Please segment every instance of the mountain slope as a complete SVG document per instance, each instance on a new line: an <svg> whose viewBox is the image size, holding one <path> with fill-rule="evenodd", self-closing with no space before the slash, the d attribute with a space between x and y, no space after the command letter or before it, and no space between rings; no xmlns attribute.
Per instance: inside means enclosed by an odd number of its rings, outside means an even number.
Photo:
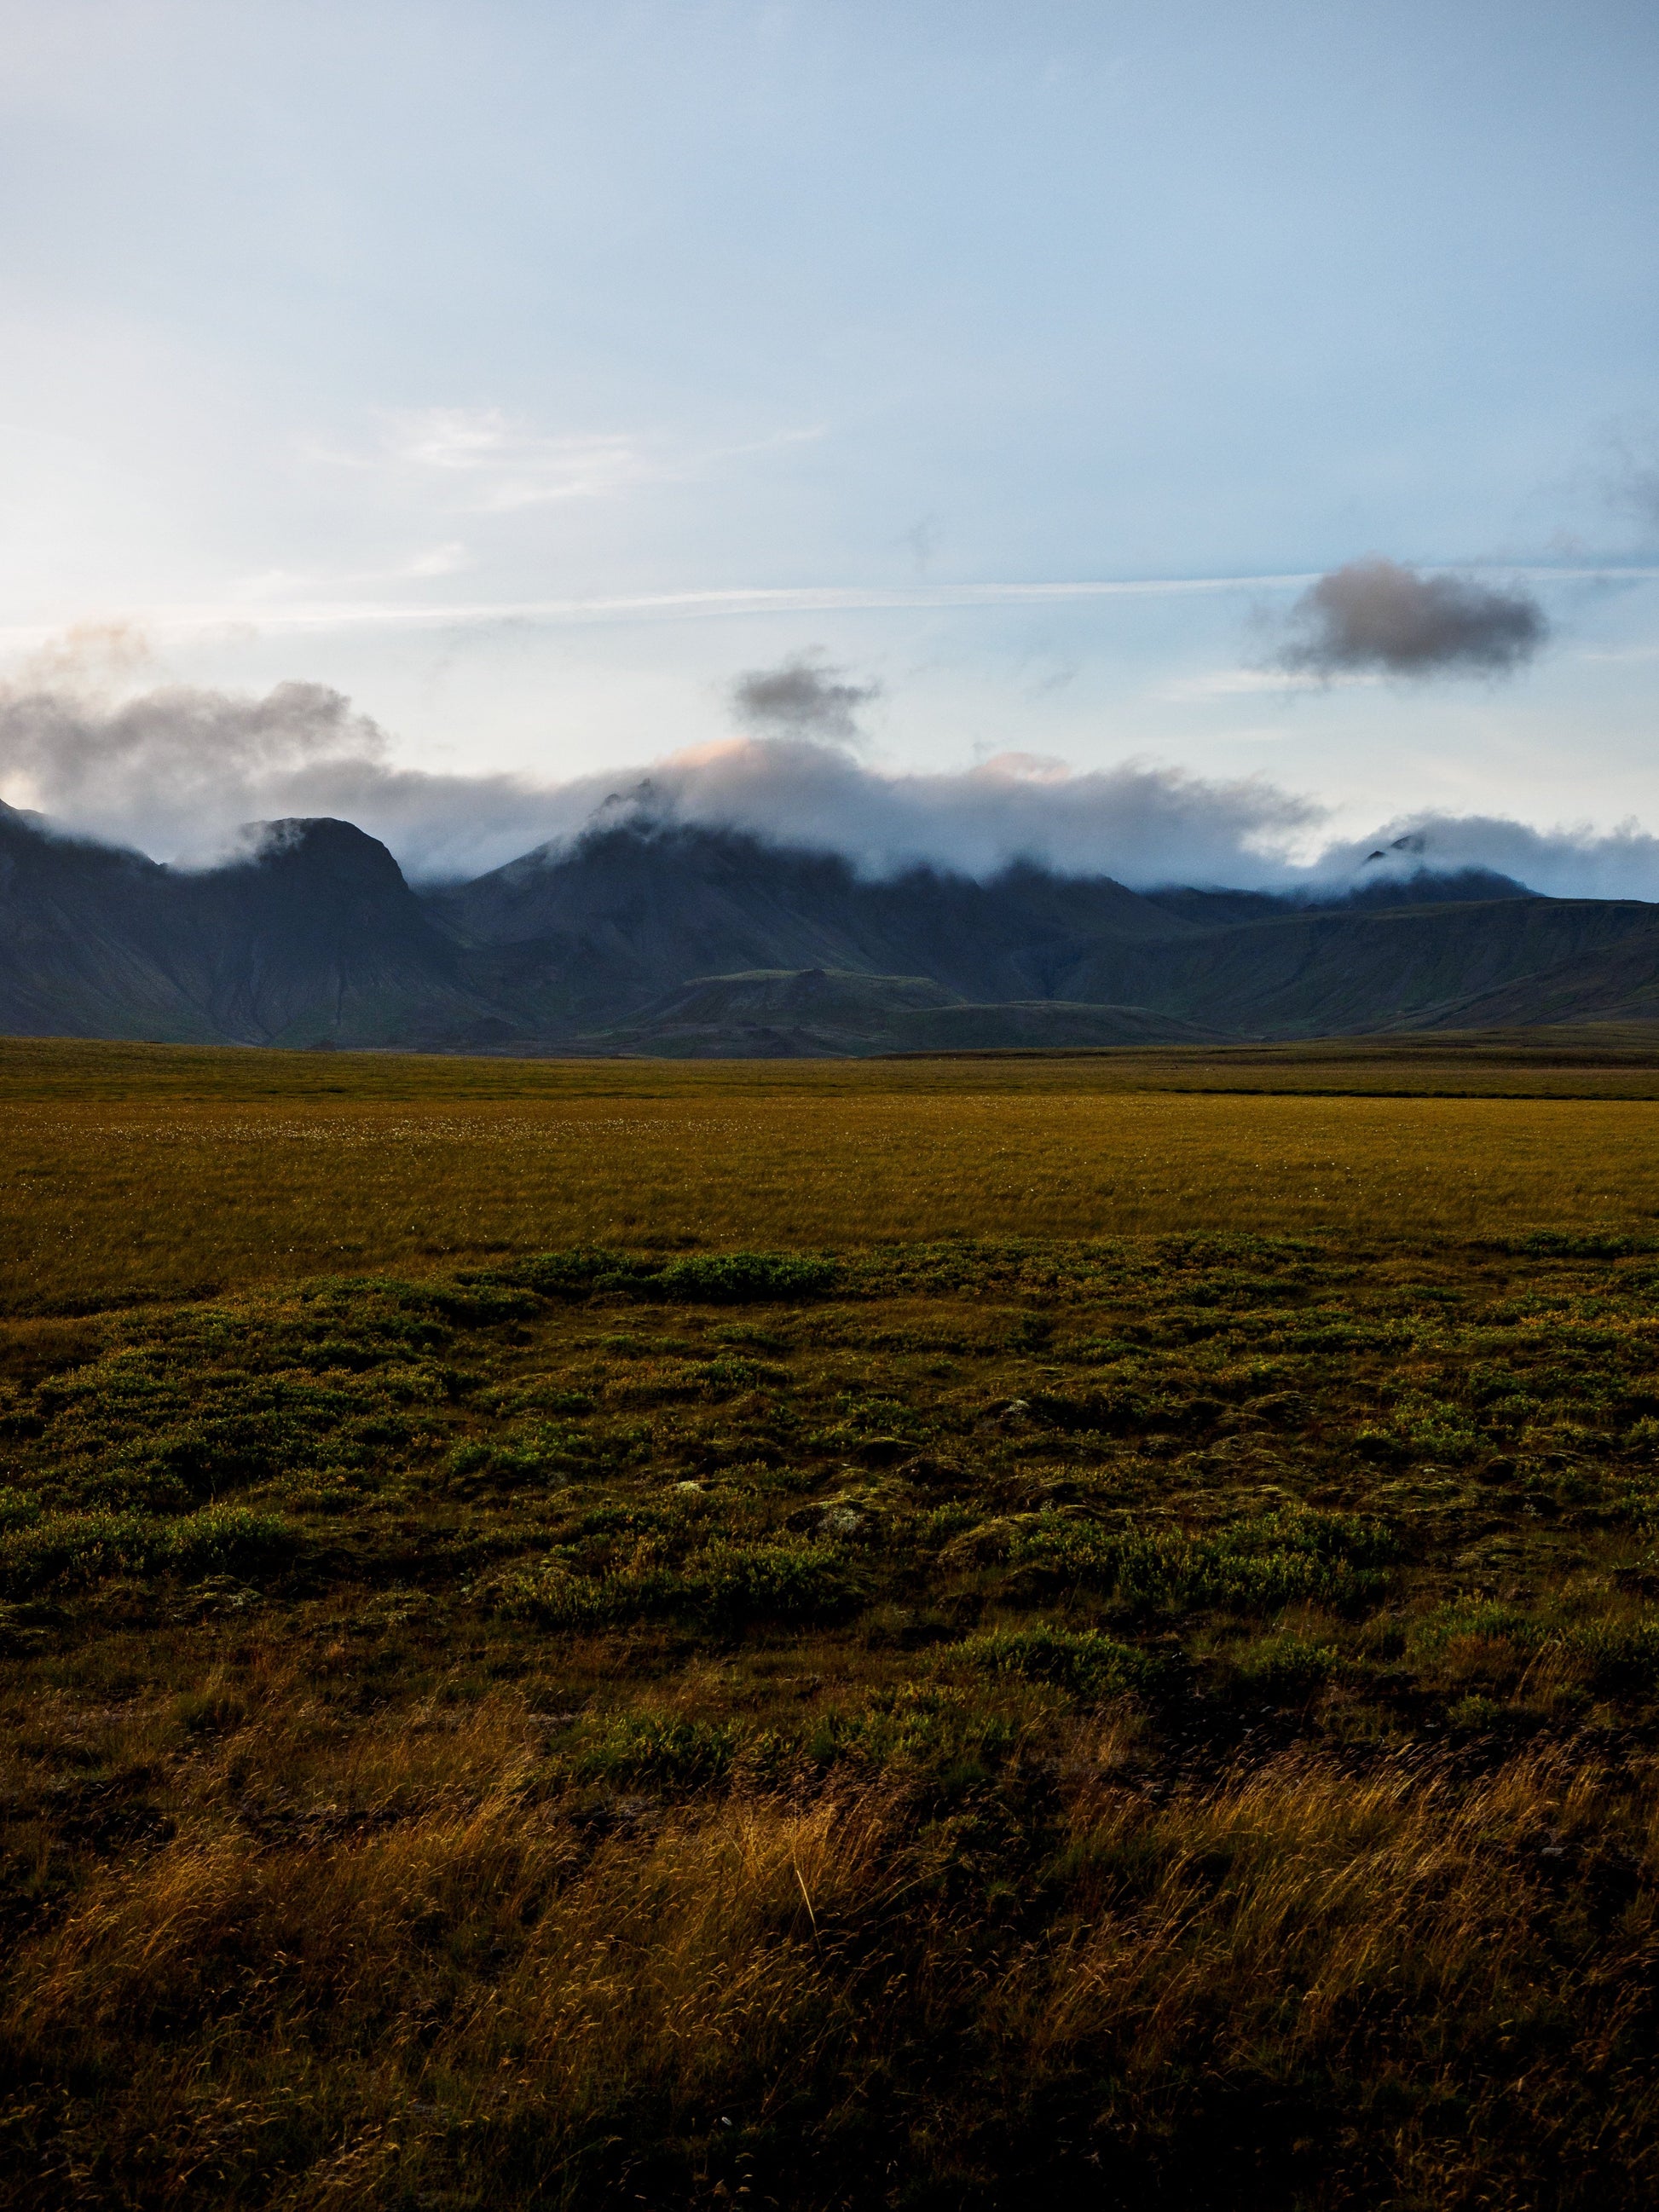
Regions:
<svg viewBox="0 0 1659 2212"><path fill-rule="evenodd" d="M170 887L168 872L139 854L53 836L16 811L0 805L0 1028L11 1034L128 1037L150 1036L177 1042L222 1040L222 1032L155 957L153 947L166 938Z"/></svg>
<svg viewBox="0 0 1659 2212"><path fill-rule="evenodd" d="M956 1001L931 978L814 970L764 971L695 979L628 1022L575 1042L579 1050L719 1057L860 1056L883 1052L1047 1048L1216 1041L1219 1033L1132 1007L1077 1006L1047 1000L977 1005Z"/></svg>
<svg viewBox="0 0 1659 2212"><path fill-rule="evenodd" d="M1440 903L1380 896L1316 908L1247 894L1176 892L1145 897L1108 878L1060 878L1021 866L982 884L923 869L873 884L835 856L774 849L737 832L619 827L586 838L564 854L541 850L471 884L416 894L384 846L344 822L276 823L234 863L195 874L50 832L32 817L0 807L0 1029L14 1033L534 1053L595 1051L781 1054L1311 1036L1414 1029L1659 1019L1659 906L1469 893L1492 883L1464 882Z"/></svg>
<svg viewBox="0 0 1659 2212"><path fill-rule="evenodd" d="M932 979L812 969L800 971L768 969L695 978L643 1010L633 1018L580 1042L586 1048L659 1054L670 1056L757 1057L849 1056L879 1048L892 1037L894 1023L917 1011L949 1007L952 996Z"/></svg>
<svg viewBox="0 0 1659 2212"><path fill-rule="evenodd" d="M1413 1027L1435 1029L1659 1021L1659 914L1649 930L1633 931L1613 945L1578 952L1541 971L1452 1002Z"/></svg>
<svg viewBox="0 0 1659 2212"><path fill-rule="evenodd" d="M1554 901L1474 872L1448 883L1437 902L1433 878L1366 886L1352 899L1317 907L1254 893L1175 892L1141 896L1106 878L1058 879L1026 866L981 884L925 870L871 884L835 857L775 850L733 832L628 827L605 831L562 854L540 850L471 884L434 896L432 908L467 947L466 971L489 996L513 1003L539 1033L556 1036L659 1018L662 998L694 976L811 970L930 976L956 998L982 1006L1057 1001L1133 1009L1212 1035L1304 1036L1445 1022L1483 993L1503 992L1504 1020L1528 1021L1528 980L1583 961L1582 988L1564 976L1538 1000L1538 1019L1589 1018L1605 1001L1596 964L1621 951L1621 1006L1650 974L1659 989L1659 909L1637 902ZM733 1010L733 1029L755 1026Z"/></svg>
<svg viewBox="0 0 1659 2212"><path fill-rule="evenodd" d="M1057 994L1084 1001L1130 1000L1185 1019L1260 1035L1291 1037L1433 1024L1467 1025L1467 1002L1481 994L1503 991L1505 1021L1588 1019L1601 1010L1594 980L1598 963L1620 953L1632 990L1644 974L1659 979L1659 908L1636 902L1527 899L1285 915L1210 930L1176 943L1130 949L1109 938L1085 950L1057 980ZM1559 968L1564 962L1580 962L1586 987L1577 995L1559 988L1539 998L1532 1013L1529 980Z"/></svg>
<svg viewBox="0 0 1659 2212"><path fill-rule="evenodd" d="M1197 927L1107 878L1061 879L1030 867L1011 869L987 884L921 869L883 883L866 882L840 857L774 848L732 831L623 828L589 836L563 855L540 850L471 884L429 895L431 910L469 950L467 971L489 994L511 1000L552 1030L640 1010L692 976L808 969L931 976L951 993L982 1000L1053 996L1052 979L1084 944L1106 937L1128 945L1198 936Z"/></svg>
<svg viewBox="0 0 1659 2212"><path fill-rule="evenodd" d="M481 1040L511 1029L495 1005L470 985L451 939L434 926L386 847L347 823L322 819L272 823L248 858L216 871L174 879L180 932L171 964L181 984L224 1035L252 1042L350 1042L362 1044Z"/></svg>
<svg viewBox="0 0 1659 2212"><path fill-rule="evenodd" d="M0 813L0 1026L11 1034L143 1036L173 1042L415 1043L456 1041L509 1027L466 981L453 943L434 926L385 847L348 823L325 820L272 823L245 859L198 874L167 869L136 854L55 836L9 808Z"/></svg>

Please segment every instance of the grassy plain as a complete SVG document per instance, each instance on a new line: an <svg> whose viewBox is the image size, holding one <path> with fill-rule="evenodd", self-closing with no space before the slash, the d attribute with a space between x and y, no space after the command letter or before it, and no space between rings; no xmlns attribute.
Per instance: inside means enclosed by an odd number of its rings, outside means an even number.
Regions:
<svg viewBox="0 0 1659 2212"><path fill-rule="evenodd" d="M1218 1229L1388 1239L1659 1220L1659 1054L1618 1032L1569 1046L1500 1041L1423 1047L1355 1045L827 1063L518 1062L0 1042L1 1202L0 1313L62 1311L362 1265L424 1267L590 1242L673 1249L893 1243L933 1237L1091 1237Z"/></svg>
<svg viewBox="0 0 1659 2212"><path fill-rule="evenodd" d="M0 1046L5 1240L0 1282L1 2203L32 2207L957 2206L1522 2207L1645 2205L1659 2178L1659 1059L1632 1036L1278 1052L764 1066L549 1065L29 1044Z"/></svg>

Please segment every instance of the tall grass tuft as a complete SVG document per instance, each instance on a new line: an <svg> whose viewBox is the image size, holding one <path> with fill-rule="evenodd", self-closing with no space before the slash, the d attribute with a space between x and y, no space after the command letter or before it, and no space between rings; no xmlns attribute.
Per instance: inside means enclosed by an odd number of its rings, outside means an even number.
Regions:
<svg viewBox="0 0 1659 2212"><path fill-rule="evenodd" d="M810 2208L860 2200L872 2173L902 2173L911 2191L972 2195L977 2176L1035 2160L1067 2188L1108 2166L1121 2203L1196 2201L1243 2140L1275 2141L1275 2171L1310 2204L1352 2201L1325 2189L1331 2159L1373 2176L1376 2201L1637 2205L1659 2179L1659 2087L1644 2075L1655 1923L1645 1902L1593 1924L1559 1915L1546 1835L1578 1855L1650 1847L1653 1790L1629 1801L1583 1766L1537 1753L1471 1782L1437 1765L1395 1765L1364 1779L1294 1756L1164 1802L1146 1797L1114 1764L1078 1756L1042 1883L1055 1908L1039 1923L984 1913L967 1831L954 1844L890 1783L846 1784L801 1802L741 1794L666 1809L643 1801L596 1837L580 1807L542 1802L523 1760L355 1833L259 1842L210 1814L149 1855L103 1874L9 1969L5 2058L13 2079L64 2082L63 2130L46 2170L15 2167L3 2201L40 2205L86 2194L219 2205L485 2194L501 2205L690 2201L722 2185ZM715 1746L672 1725L609 1739L614 1771L636 1782Z"/></svg>

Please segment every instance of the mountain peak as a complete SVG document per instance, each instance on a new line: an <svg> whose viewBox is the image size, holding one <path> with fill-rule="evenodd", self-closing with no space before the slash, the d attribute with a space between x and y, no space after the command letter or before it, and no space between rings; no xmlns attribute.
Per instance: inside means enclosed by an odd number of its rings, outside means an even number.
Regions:
<svg viewBox="0 0 1659 2212"><path fill-rule="evenodd" d="M248 862L256 866L325 876L333 880L382 890L406 888L401 869L386 846L350 823L331 817L289 817L247 826Z"/></svg>

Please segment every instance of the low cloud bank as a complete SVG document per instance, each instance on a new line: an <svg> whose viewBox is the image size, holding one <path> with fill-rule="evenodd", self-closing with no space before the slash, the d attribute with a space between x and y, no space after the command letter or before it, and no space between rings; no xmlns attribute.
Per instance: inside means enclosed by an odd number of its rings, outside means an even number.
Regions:
<svg viewBox="0 0 1659 2212"><path fill-rule="evenodd" d="M1404 816L1364 841L1334 841L1309 860L1329 810L1258 777L1215 781L1140 761L1083 773L1044 757L1011 752L957 773L899 774L872 768L823 734L852 724L873 690L831 669L800 660L738 679L750 724L785 731L673 753L641 773L591 775L550 787L512 775L436 775L396 766L386 735L331 689L293 682L259 699L172 686L117 702L49 684L0 692L0 796L70 830L193 866L227 857L250 822L302 814L344 817L386 842L416 880L472 876L546 843L557 848L592 828L629 822L731 827L781 843L841 852L872 875L923 863L982 877L1023 859L1067 873L1106 873L1141 889L1174 883L1332 892L1389 875L1485 866L1555 895L1659 898L1659 842L1631 823L1606 835L1574 828L1541 830L1494 817Z"/></svg>
<svg viewBox="0 0 1659 2212"><path fill-rule="evenodd" d="M1606 833L1583 825L1542 830L1499 817L1423 813L1400 817L1368 839L1333 842L1306 872L1306 880L1316 889L1340 889L1386 878L1405 878L1423 871L1438 873L1477 868L1510 877L1534 890L1554 896L1659 900L1659 841L1631 820Z"/></svg>
<svg viewBox="0 0 1659 2212"><path fill-rule="evenodd" d="M1324 809L1255 778L1210 782L1173 769L1132 761L1105 771L1077 773L1041 757L1006 753L964 772L897 775L869 769L836 750L806 739L740 741L673 757L635 784L608 793L599 821L629 818L727 826L785 843L841 851L872 874L888 874L921 861L982 878L1018 860L1036 860L1064 873L1104 873L1142 884L1175 879L1260 880L1281 870L1288 842L1322 819Z"/></svg>
<svg viewBox="0 0 1659 2212"><path fill-rule="evenodd" d="M113 705L53 689L0 694L0 795L70 829L188 864L204 864L238 849L244 824L275 817L325 814L349 819L387 843L414 877L431 878L479 873L543 843L567 842L590 827L644 821L735 828L780 842L841 852L878 875L922 862L981 876L1026 857L1066 872L1110 872L1143 883L1176 878L1261 882L1282 872L1287 843L1322 819L1323 809L1255 777L1220 783L1139 763L1081 775L1042 757L1010 753L957 774L890 774L865 765L821 733L848 730L874 688L838 682L838 673L797 662L739 679L736 702L754 723L804 733L741 738L672 754L642 773L592 775L552 787L508 775L443 776L396 767L386 734L338 693L316 684L283 684L262 700L171 687Z"/></svg>
<svg viewBox="0 0 1659 2212"><path fill-rule="evenodd" d="M68 688L19 688L0 692L0 798L39 811L61 827L190 866L221 860L239 848L244 827L257 821L295 815L327 815L351 820L385 841L415 872L462 872L495 865L550 831L534 810L543 796L511 775L442 776L396 767L386 734L333 689L291 681L261 699L171 685L116 703Z"/></svg>
<svg viewBox="0 0 1659 2212"><path fill-rule="evenodd" d="M1496 588L1464 576L1419 573L1382 556L1369 556L1334 569L1313 584L1292 608L1279 665L1290 672L1328 678L1367 672L1420 679L1452 673L1492 677L1511 673L1535 655L1548 634L1548 623L1538 601L1528 592Z"/></svg>

